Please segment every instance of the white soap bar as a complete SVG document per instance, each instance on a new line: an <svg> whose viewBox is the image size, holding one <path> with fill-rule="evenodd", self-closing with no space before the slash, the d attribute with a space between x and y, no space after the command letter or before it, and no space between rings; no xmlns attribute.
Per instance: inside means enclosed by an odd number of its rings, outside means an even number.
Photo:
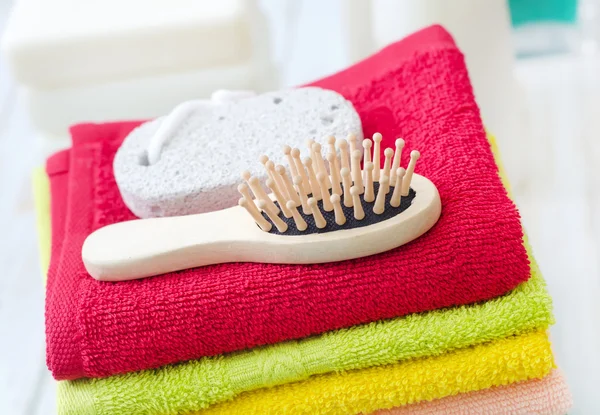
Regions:
<svg viewBox="0 0 600 415"><path fill-rule="evenodd" d="M196 0L112 0L92 1L70 0L17 0L2 42L4 53L17 81L37 88L61 87L110 81L218 66L236 64L246 61L253 55L252 3L241 0L200 1Z"/></svg>
<svg viewBox="0 0 600 415"><path fill-rule="evenodd" d="M309 156L305 141L312 138L323 145L323 156L327 153L326 138L331 135L341 139L352 133L362 141L362 128L359 116L350 102L336 92L310 87L263 94L255 97L236 100L234 95L219 103L201 102L190 110L187 104L167 116L141 125L128 136L115 156L114 173L123 199L132 212L140 217L172 216L206 212L234 206L240 197L236 187L242 182L241 173L246 170L261 180L267 177L266 171L258 159L265 153L274 163L288 165L281 149L286 144L300 149L303 156ZM167 129L170 135L161 147L154 163L149 160L149 152L165 120L171 127Z"/></svg>
<svg viewBox="0 0 600 415"><path fill-rule="evenodd" d="M263 92L277 88L277 78L275 70L271 65L258 65L251 62L238 65L199 70L187 73L171 74L95 85L53 89L24 88L25 101L34 127L46 136L68 137L68 129L72 124L84 122L98 122L154 118L165 114L181 102L194 99L209 98L216 86L229 89L247 89Z"/></svg>

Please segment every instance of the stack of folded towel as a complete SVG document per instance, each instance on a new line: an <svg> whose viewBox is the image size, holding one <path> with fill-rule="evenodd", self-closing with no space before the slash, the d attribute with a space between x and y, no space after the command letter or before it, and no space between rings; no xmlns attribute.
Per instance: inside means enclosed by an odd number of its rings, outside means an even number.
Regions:
<svg viewBox="0 0 600 415"><path fill-rule="evenodd" d="M362 120L365 137L381 131L384 147L393 147L394 138L404 137L408 147L423 151L417 171L431 180L439 189L443 208L439 222L423 237L392 251L356 260L316 265L221 264L141 280L113 283L99 282L87 275L79 254L85 237L98 227L134 218L122 201L112 173L112 158L123 139L139 122L76 126L72 129L73 147L52 157L36 181L43 235L51 235L51 250L46 299L47 364L59 383L59 414L408 414L565 414L572 403L568 389L555 365L546 329L552 324L551 301L522 230L519 215L508 194L492 139L485 134L461 54L446 31L436 25L410 36L345 71L311 84L337 91L353 102Z"/></svg>

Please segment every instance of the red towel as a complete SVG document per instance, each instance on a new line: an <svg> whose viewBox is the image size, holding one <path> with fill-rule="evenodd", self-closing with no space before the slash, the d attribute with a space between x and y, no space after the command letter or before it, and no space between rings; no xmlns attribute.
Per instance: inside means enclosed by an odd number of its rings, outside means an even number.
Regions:
<svg viewBox="0 0 600 415"><path fill-rule="evenodd" d="M70 151L66 150L57 153L48 159L46 163L46 171L50 179L51 205L50 204L51 216L51 243L52 251L48 273L50 275L54 275L57 273L59 260L65 233L66 213L66 202L68 193L69 163ZM47 289L46 304L53 303L52 295L55 291L52 286L55 282L57 278L47 278Z"/></svg>
<svg viewBox="0 0 600 415"><path fill-rule="evenodd" d="M49 277L47 309L47 362L56 379L72 379L84 376L99 377L157 367L166 364L304 337L343 327L440 308L486 300L505 293L530 276L518 212L502 186L472 92L462 55L447 32L436 25L394 44L353 67L313 84L340 92L354 104L363 121L365 136L382 131L384 147L392 147L396 137L405 137L408 149L419 149L422 154L416 171L432 180L439 189L443 205L441 219L427 234L407 245L380 255L345 262L315 265L223 264L140 280L116 283L97 282L86 273L79 254L86 235L101 226L134 218L121 199L112 172L112 158L123 139L137 123L86 124L72 128L73 147L59 170L69 169L67 198L63 200L66 184L54 166L50 168L53 196L53 227L60 229L60 211L67 211L63 246L53 245L53 267ZM409 151L404 152L403 166L407 164Z"/></svg>

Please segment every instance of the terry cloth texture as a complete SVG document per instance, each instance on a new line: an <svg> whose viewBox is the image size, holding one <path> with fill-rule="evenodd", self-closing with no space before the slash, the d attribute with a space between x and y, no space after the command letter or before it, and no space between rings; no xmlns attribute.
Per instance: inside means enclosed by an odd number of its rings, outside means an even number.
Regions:
<svg viewBox="0 0 600 415"><path fill-rule="evenodd" d="M395 408L385 413L450 414L478 414L483 413L506 414L528 414L563 415L571 404L571 396L564 381L556 370L542 381L535 380L504 388L494 388L478 392L474 392L408 406ZM109 408L88 404L97 400L83 388L77 393L69 384L76 384L85 380L73 382L62 382L59 392L60 413L131 413L140 407L129 408L113 406ZM39 222L39 237L42 254L48 255L50 251L50 218L49 207L44 202L50 199L49 184L45 172L40 169L34 172L34 191ZM121 399L140 399L140 393L126 397L123 393L131 388L138 389L138 384L110 385L119 389ZM107 390L97 396L106 395L111 402L115 400ZM170 383L186 382L190 379L179 379L171 378ZM96 383L98 387L103 387L104 380L89 380ZM146 383L159 383L159 378L147 379ZM162 373L162 377L169 378L168 374ZM64 216L64 212L55 212L59 214ZM279 356L277 362L283 362ZM145 382L140 378L137 382ZM493 137L489 139L494 144ZM530 284L534 277L526 284ZM152 406L156 407L157 401ZM292 356L298 356L292 352Z"/></svg>
<svg viewBox="0 0 600 415"><path fill-rule="evenodd" d="M310 375L363 368L392 363L416 357L433 356L452 350L538 328L547 328L551 322L550 299L545 291L543 281L536 270L531 279L505 296L480 304L418 314L345 329L298 341L291 341L219 357L210 357L160 368L99 379L84 379L62 382L58 392L62 408L71 408L67 413L107 414L132 413L142 408L146 414L183 413L232 398L245 391L307 379Z"/></svg>
<svg viewBox="0 0 600 415"><path fill-rule="evenodd" d="M515 336L429 358L410 360L394 364L353 371L316 376L304 381L245 393L232 400L195 413L196 415L269 414L352 415L363 412L368 413L381 409L386 409L427 400L437 399L455 394L480 390L546 376L553 369L553 359L549 339L544 331L519 336Z"/></svg>
<svg viewBox="0 0 600 415"><path fill-rule="evenodd" d="M558 370L553 370L550 375L542 379L536 379L506 386L501 386L474 392L464 393L440 399L374 412L373 415L522 415L565 415L572 405L572 396L562 375Z"/></svg>
<svg viewBox="0 0 600 415"><path fill-rule="evenodd" d="M67 198L69 187L68 183L70 162L70 150L65 150L55 154L48 159L46 163L46 172L51 180L50 185L51 198L50 199L51 225L51 248L50 260L48 266L48 275L53 275L57 273L60 256L55 253L60 251L64 241L66 229L66 221L65 202ZM48 309L48 304L55 301L54 296L55 291L52 285L54 279L46 280L46 309ZM59 295L61 303L63 298ZM49 330L46 325L46 332ZM75 306L71 302L70 306Z"/></svg>
<svg viewBox="0 0 600 415"><path fill-rule="evenodd" d="M530 276L518 212L502 186L472 92L462 55L447 32L437 25L420 32L337 75L314 84L339 91L354 104L360 114L367 136L378 130L384 134L384 147L392 146L398 135L406 138L408 148L419 148L423 154L416 171L435 182L441 195L443 210L440 220L428 233L412 243L380 255L337 263L313 265L220 264L147 279L118 283L97 282L86 273L80 257L81 244L89 233L104 225L133 218L121 199L112 174L112 161L119 144L136 123L82 125L72 129L73 140L64 250L52 252L59 260L59 267L49 274L46 316L47 338L47 363L56 378L98 377L158 367L167 364L299 338L387 318L492 299L507 292Z"/></svg>
<svg viewBox="0 0 600 415"><path fill-rule="evenodd" d="M62 384L59 390L60 408L68 408L71 413L122 413L133 412L141 406L147 408L169 408L174 412L197 409L198 402L207 405L231 398L243 391L306 379L309 375L381 365L415 357L435 355L447 351L534 329L545 328L552 324L551 303L538 270L532 258L532 277L507 295L484 303L413 315L351 328L300 341L293 341L218 358L212 358L104 379L83 379ZM184 396L194 398L191 405L189 399L167 399L177 395L182 385L187 386ZM64 216L65 212L56 211L55 215Z"/></svg>
<svg viewBox="0 0 600 415"><path fill-rule="evenodd" d="M292 341L223 357L211 358L103 379L84 379L62 385L59 391L62 406L74 408L72 412L95 413L128 413L141 406L151 408L168 406L172 411L189 411L197 408L187 399L175 399L165 402L166 397L174 397L181 389L181 385L187 385L185 396L194 398L194 405L208 405L231 398L244 391L306 379L311 375L391 363L410 358L435 355L451 350L531 330L547 328L552 322L551 302L535 262L532 258L532 277L510 293L484 303L413 315L350 328L299 341ZM63 217L66 212L58 210L55 214Z"/></svg>
<svg viewBox="0 0 600 415"><path fill-rule="evenodd" d="M102 396L95 397L106 400L102 412L94 410L94 397L83 393L77 393L77 381L69 391L61 391L58 404L59 415L110 414L136 413L170 415L192 413L200 415L235 414L345 414L352 415L362 412L366 413L444 397L537 378L542 378L549 374L554 366L550 343L545 332L535 332L518 336L514 336L432 357L407 360L398 363L344 372L338 372L315 376L303 381L246 392L229 401L211 406L196 412L180 409L207 406L189 394L189 386L184 383L174 383L167 390L159 391L147 382L143 387L164 395L160 400L149 405L136 401L133 395L114 395L109 398ZM59 390L69 383L59 382ZM273 365L286 363L270 360ZM202 375L207 377L212 375L208 372ZM181 401L188 401L183 407Z"/></svg>

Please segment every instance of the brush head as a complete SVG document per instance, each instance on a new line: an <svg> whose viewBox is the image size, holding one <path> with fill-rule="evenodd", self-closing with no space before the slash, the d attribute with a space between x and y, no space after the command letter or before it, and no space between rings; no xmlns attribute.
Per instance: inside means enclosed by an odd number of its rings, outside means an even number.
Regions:
<svg viewBox="0 0 600 415"><path fill-rule="evenodd" d="M416 192L410 187L406 195L401 194L401 188L390 191L397 182L395 177L392 184L389 175L382 174L378 181L373 179L374 162L365 162L364 171L360 170L360 161L363 154L358 150L352 151L352 166L339 168L335 143L341 149L345 149L349 146L347 140L337 140L333 137L329 137L326 142L333 145L325 157L328 161L330 172L325 171L321 153L322 146L311 139L306 143L316 161L308 157L304 159L304 165L294 162L294 167L299 170L297 175L293 177L294 188L291 184L284 185L288 179L285 167L281 165L274 167L277 174L285 179L280 183L269 178L265 184L276 194L274 205L280 210L275 218L270 205L263 200L259 201L258 206L264 219L274 224L267 232L279 235L297 235L318 234L367 226L393 218L408 209L416 196ZM246 172L242 175L254 189L259 184L258 177L249 177ZM299 160L299 150L284 145L284 153L292 155ZM388 148L383 151L387 161L391 160L395 153L393 149ZM414 172L414 165L420 154L414 150L411 154L413 161L410 168ZM365 149L370 149L374 146L371 140L365 139L362 144ZM400 166L394 173L401 178L405 176L405 169ZM264 163L267 169L273 169L273 162L270 160ZM367 178L363 187L362 180L363 174ZM340 180L344 182L343 188L339 185ZM303 209L298 209L301 200ZM382 138L376 134L373 139ZM306 177L305 187L302 176ZM307 179L312 174L312 179Z"/></svg>

